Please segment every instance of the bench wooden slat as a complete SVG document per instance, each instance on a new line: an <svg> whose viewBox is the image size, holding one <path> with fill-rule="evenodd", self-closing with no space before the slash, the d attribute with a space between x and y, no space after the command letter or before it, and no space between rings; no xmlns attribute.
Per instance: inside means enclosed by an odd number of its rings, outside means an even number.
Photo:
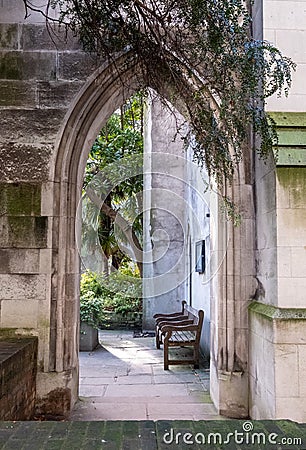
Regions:
<svg viewBox="0 0 306 450"><path fill-rule="evenodd" d="M204 311L202 310L197 311L196 309L190 306L184 301L182 303L182 313L172 313L168 315L157 314L154 316L156 320L156 345L159 349L161 344L164 344L164 369L168 370L170 364L185 364L193 363L195 368L199 366L199 345L204 316ZM185 346L189 346L193 347L194 356L192 360L169 360L169 355L168 353L169 347L174 347L176 346L180 347Z"/></svg>
<svg viewBox="0 0 306 450"><path fill-rule="evenodd" d="M169 340L170 341L177 341L190 342L195 340L195 337L196 339L195 333L186 331L187 332L181 331L174 331L171 336Z"/></svg>

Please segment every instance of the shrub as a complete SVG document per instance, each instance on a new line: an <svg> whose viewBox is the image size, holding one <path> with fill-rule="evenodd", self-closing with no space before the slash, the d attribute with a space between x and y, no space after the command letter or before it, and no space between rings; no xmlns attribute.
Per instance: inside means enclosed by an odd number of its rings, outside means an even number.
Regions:
<svg viewBox="0 0 306 450"><path fill-rule="evenodd" d="M125 273L117 272L112 273L106 278L102 275L89 271L82 274L81 279L80 291L81 295L80 300L80 314L81 320L94 326L98 327L99 323L103 323L103 312L112 311L118 314L125 315L132 312L140 312L142 309L142 284L141 279L131 275L131 270L125 269Z"/></svg>
<svg viewBox="0 0 306 450"><path fill-rule="evenodd" d="M98 328L101 321L102 315L103 299L95 297L94 291L88 291L82 295L80 299L80 318L81 322L83 322L96 328Z"/></svg>

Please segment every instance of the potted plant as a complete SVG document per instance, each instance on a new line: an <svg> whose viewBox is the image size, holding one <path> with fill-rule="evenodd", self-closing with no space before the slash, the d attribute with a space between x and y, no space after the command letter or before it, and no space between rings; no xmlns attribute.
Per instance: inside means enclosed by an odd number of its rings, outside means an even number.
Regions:
<svg viewBox="0 0 306 450"><path fill-rule="evenodd" d="M91 291L88 291L82 295L80 299L80 351L92 351L98 344L98 329L101 318L103 299L95 297L95 292Z"/></svg>

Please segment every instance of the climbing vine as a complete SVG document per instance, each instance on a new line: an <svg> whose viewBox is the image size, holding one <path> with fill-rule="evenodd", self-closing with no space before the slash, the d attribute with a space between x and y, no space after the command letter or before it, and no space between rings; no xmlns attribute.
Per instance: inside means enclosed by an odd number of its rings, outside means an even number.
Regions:
<svg viewBox="0 0 306 450"><path fill-rule="evenodd" d="M257 40L252 37L252 22L251 5L241 0L48 0L46 8L42 11L48 23L57 22L71 30L79 37L86 51L114 61L114 56L120 52L125 52L137 61L141 78L149 86L162 93L166 85L171 87L170 99L173 104L179 103L184 115L189 122L191 133L195 137L194 158L199 164L207 169L209 175L213 175L220 187L226 179L231 180L238 163L241 159L244 146L249 142L250 129L254 130L258 137L256 150L263 157L267 156L277 142L275 126L264 110L265 99L273 94L288 93L291 83L291 74L294 63L269 42ZM27 15L37 8L28 0L24 0ZM54 8L58 11L57 19L51 19L54 15Z"/></svg>

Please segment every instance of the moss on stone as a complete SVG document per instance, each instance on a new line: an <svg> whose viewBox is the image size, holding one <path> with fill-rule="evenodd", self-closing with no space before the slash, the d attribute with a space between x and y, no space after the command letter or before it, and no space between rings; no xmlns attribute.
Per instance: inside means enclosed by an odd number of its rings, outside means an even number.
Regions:
<svg viewBox="0 0 306 450"><path fill-rule="evenodd" d="M273 118L273 119L276 123L278 127L305 127L306 121L306 113L304 112L268 112L269 116Z"/></svg>
<svg viewBox="0 0 306 450"><path fill-rule="evenodd" d="M45 247L47 243L47 234L48 222L48 218L44 216L45 217L35 217L34 226L34 233L35 241L38 247L42 247L41 246Z"/></svg>
<svg viewBox="0 0 306 450"><path fill-rule="evenodd" d="M290 208L306 208L306 167L281 167L277 168L277 176L279 184L286 190L289 192L290 204Z"/></svg>
<svg viewBox="0 0 306 450"><path fill-rule="evenodd" d="M33 229L33 219L30 217L8 216L8 218L9 232L12 239L19 238L23 238L22 237L26 240L28 240L30 234L31 236Z"/></svg>
<svg viewBox="0 0 306 450"><path fill-rule="evenodd" d="M18 25L16 24L6 24L2 23L4 24L0 24L0 44L1 48L4 48L17 49L18 45Z"/></svg>
<svg viewBox="0 0 306 450"><path fill-rule="evenodd" d="M16 216L26 215L39 216L41 207L41 186L37 184L14 183L12 184L4 184L0 185L0 204L1 210L5 211L7 215Z"/></svg>
<svg viewBox="0 0 306 450"><path fill-rule="evenodd" d="M17 328L0 328L0 340L13 339L17 340L16 341L20 340L20 338L30 338L34 337L31 334L31 329L25 328L23 328L23 332L21 335L20 330L20 328L16 329Z"/></svg>
<svg viewBox="0 0 306 450"><path fill-rule="evenodd" d="M8 79L21 80L23 76L22 73L22 64L21 55L18 54L18 52L9 52L5 53L1 52L3 53L0 59L0 78L3 79Z"/></svg>
<svg viewBox="0 0 306 450"><path fill-rule="evenodd" d="M263 316L268 320L287 320L285 321L294 320L306 320L306 308L279 308L272 305L265 304L255 301L249 305L249 311Z"/></svg>
<svg viewBox="0 0 306 450"><path fill-rule="evenodd" d="M45 248L47 244L47 217L40 217L8 216L9 236L9 241L11 246L16 247L24 247Z"/></svg>

